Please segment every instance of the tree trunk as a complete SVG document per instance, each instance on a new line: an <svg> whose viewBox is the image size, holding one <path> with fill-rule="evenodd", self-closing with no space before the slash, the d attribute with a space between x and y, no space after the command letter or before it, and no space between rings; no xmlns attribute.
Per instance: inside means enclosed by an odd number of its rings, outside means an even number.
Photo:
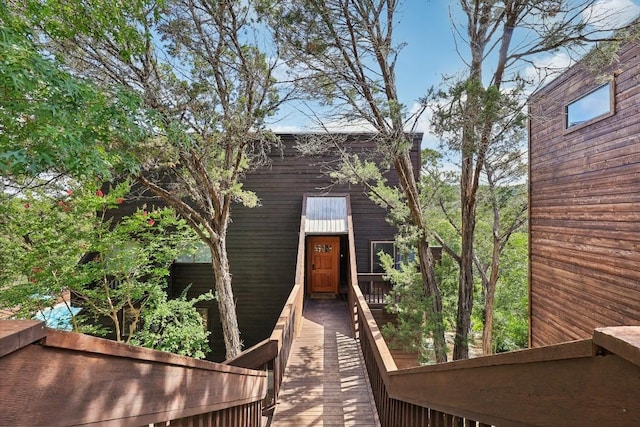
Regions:
<svg viewBox="0 0 640 427"><path fill-rule="evenodd" d="M430 312L427 320L433 324L428 326L433 335L435 356L437 362L447 362L447 352L442 314L442 300L440 291L435 277L433 256L426 237L426 228L410 157L408 152L405 150L394 155L393 160L394 166L399 176L401 186L407 198L407 202L413 224L419 229L420 237L418 243L418 254L425 296L429 302Z"/></svg>
<svg viewBox="0 0 640 427"><path fill-rule="evenodd" d="M482 343L483 351L483 355L489 355L493 353L492 338L492 329L494 313L494 304L495 288L495 284L488 283L487 290L485 297L485 317L483 327Z"/></svg>
<svg viewBox="0 0 640 427"><path fill-rule="evenodd" d="M483 355L489 355L493 353L492 338L492 330L494 314L494 303L496 286L499 278L500 268L500 254L501 242L499 234L500 211L494 203L493 246L491 268L491 272L486 284L485 305L485 317L483 327Z"/></svg>
<svg viewBox="0 0 640 427"><path fill-rule="evenodd" d="M219 239L210 243L212 258L212 265L214 273L218 307L223 331L227 360L236 356L241 352L241 347L240 334L237 320L235 303L231 283L231 277L226 248L226 235L222 232Z"/></svg>
<svg viewBox="0 0 640 427"><path fill-rule="evenodd" d="M430 307L430 311L427 315L428 328L432 334L434 343L434 351L437 363L447 362L447 349L444 332L444 325L442 315L442 300L441 293L435 278L433 256L427 240L424 237L419 240L418 246L420 269L424 286L425 296Z"/></svg>
<svg viewBox="0 0 640 427"><path fill-rule="evenodd" d="M458 305L456 321L456 331L454 341L453 360L465 359L469 358L469 346L468 337L471 327L471 316L473 308L473 296L474 288L473 265L474 258L473 243L475 228L475 195L473 179L473 159L468 157L462 162L461 191L461 248Z"/></svg>

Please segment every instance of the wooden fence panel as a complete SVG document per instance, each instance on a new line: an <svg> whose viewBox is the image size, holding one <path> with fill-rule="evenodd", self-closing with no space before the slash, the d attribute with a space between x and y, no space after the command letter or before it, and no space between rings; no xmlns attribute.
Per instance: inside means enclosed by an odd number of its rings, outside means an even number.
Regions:
<svg viewBox="0 0 640 427"><path fill-rule="evenodd" d="M133 346L79 334L46 329L43 338L33 343L22 341L21 347L0 356L0 426L31 426L36 425L59 426L84 424L91 425L135 425L162 424L173 420L177 425L207 424L211 412L228 420L214 425L243 427L260 425L260 420L255 417L242 419L243 415L260 408L267 389L267 373L228 366ZM6 342L14 342L22 329L28 336L33 326L30 322L1 321L0 348L6 348ZM9 328L18 333L8 333Z"/></svg>

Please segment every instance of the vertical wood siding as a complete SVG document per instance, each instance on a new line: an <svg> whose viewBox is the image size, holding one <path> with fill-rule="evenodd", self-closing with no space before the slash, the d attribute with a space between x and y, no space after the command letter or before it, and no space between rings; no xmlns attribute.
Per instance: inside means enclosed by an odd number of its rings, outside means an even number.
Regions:
<svg viewBox="0 0 640 427"><path fill-rule="evenodd" d="M244 348L249 347L269 337L294 283L297 248L303 193L350 193L355 236L357 264L360 272L370 271L369 248L371 240L392 240L396 230L385 222L386 211L369 201L361 186L338 186L327 189L330 184L328 177L322 173L322 163L330 159L323 157L302 157L295 147L295 135L281 135L284 148L282 154L273 155L271 166L249 173L244 181L244 187L257 193L261 203L259 207L249 209L236 205L232 207L228 239L228 248L234 295L237 302L237 311ZM213 288L213 279L211 266L202 264L175 264L171 281L176 296L191 283L189 295L196 295ZM212 360L222 360L224 353L222 334L215 300L209 304L209 325L212 332L211 343L213 349ZM370 135L351 135L350 149L356 153L371 149ZM412 155L417 172L422 134L415 137ZM391 172L388 177L391 183L398 181Z"/></svg>
<svg viewBox="0 0 640 427"><path fill-rule="evenodd" d="M530 107L530 275L531 342L534 347L589 337L598 326L640 325L640 46L628 44L619 51L619 62L603 72L610 76L615 75L615 114L571 132L564 131L564 106L604 83L587 71L583 64L579 64L534 95Z"/></svg>

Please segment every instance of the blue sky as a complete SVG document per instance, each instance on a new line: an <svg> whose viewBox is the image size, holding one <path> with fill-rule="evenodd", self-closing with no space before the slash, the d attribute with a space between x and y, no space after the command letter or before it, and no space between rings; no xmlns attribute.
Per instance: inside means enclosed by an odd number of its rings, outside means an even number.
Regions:
<svg viewBox="0 0 640 427"><path fill-rule="evenodd" d="M399 99L410 109L415 105L417 100L425 94L429 87L436 85L442 80L443 75L452 75L464 69L464 65L456 50L450 16L450 10L460 10L456 0L404 0L398 14L399 23L395 31L395 43L407 43L400 54L396 68ZM598 10L616 11L615 15L625 22L636 16L640 11L638 6L640 0L597 0ZM272 126L276 131L290 132L310 131L311 120L302 113L289 110L280 115L281 119ZM429 135L428 115L424 115L418 130L426 133L422 146L438 146L435 137ZM539 61L563 67L570 65L569 57L562 54L544 56ZM466 49L465 44L458 44L459 49ZM348 130L359 130L357 126ZM467 52L463 50L461 53L466 56Z"/></svg>

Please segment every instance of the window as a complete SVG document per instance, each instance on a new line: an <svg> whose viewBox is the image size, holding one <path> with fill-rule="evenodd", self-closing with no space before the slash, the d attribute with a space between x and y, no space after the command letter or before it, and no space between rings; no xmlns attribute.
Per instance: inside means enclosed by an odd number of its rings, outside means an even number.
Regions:
<svg viewBox="0 0 640 427"><path fill-rule="evenodd" d="M393 241L371 241L371 273L384 273L384 269L381 261L380 260L380 252L390 255L398 264L396 249L395 245Z"/></svg>
<svg viewBox="0 0 640 427"><path fill-rule="evenodd" d="M176 259L177 263L212 263L211 253L209 248L204 242L200 241L187 246L182 250L180 255Z"/></svg>
<svg viewBox="0 0 640 427"><path fill-rule="evenodd" d="M385 273L384 268L380 259L380 252L390 255L394 261L394 267L399 270L401 262L409 263L417 260L417 256L415 252L411 251L407 254L402 254L397 249L394 241L371 241L371 267L370 272L375 273ZM440 252L434 252L435 259L439 261ZM436 248L442 249L438 247L431 247L432 251Z"/></svg>
<svg viewBox="0 0 640 427"><path fill-rule="evenodd" d="M565 126L567 130L584 126L614 114L613 89L613 81L610 81L565 106L565 115L566 119Z"/></svg>
<svg viewBox="0 0 640 427"><path fill-rule="evenodd" d="M315 245L314 246L314 252L321 253L331 253L333 248L332 249L332 245L328 244L317 244Z"/></svg>

